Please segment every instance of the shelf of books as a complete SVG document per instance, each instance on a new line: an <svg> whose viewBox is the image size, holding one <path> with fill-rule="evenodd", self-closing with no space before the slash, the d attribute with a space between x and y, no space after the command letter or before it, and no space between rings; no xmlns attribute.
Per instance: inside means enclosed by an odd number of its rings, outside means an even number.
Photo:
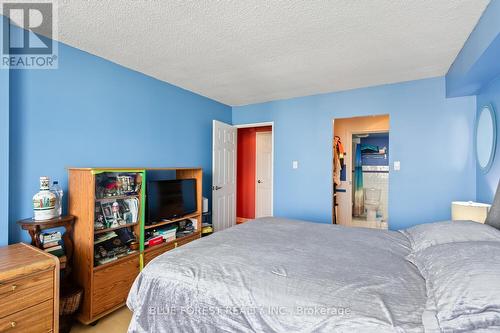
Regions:
<svg viewBox="0 0 500 333"><path fill-rule="evenodd" d="M144 170L94 170L95 197L94 212L94 267L107 265L117 260L139 252L141 245L141 222L144 217L143 201L146 175Z"/></svg>
<svg viewBox="0 0 500 333"><path fill-rule="evenodd" d="M57 231L51 232L44 232L40 234L39 239L41 245L44 251L53 255L59 258L61 271L66 270L67 258L64 247L64 243L61 232Z"/></svg>

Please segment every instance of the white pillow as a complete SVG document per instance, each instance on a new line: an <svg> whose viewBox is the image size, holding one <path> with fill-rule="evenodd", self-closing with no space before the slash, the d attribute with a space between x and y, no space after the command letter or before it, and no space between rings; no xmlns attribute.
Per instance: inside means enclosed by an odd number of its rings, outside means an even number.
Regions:
<svg viewBox="0 0 500 333"><path fill-rule="evenodd" d="M413 253L426 249L431 246L456 242L479 241L500 241L500 231L488 225L470 221L445 221L419 225L403 230L399 231L409 239Z"/></svg>
<svg viewBox="0 0 500 333"><path fill-rule="evenodd" d="M427 317L434 313L441 332L469 332L474 330L500 332L500 242L496 241L490 242L481 241L479 242L462 242L445 244L429 247L419 252L410 254L407 259L418 267L426 282L428 297L427 309L424 313L424 324L432 322ZM436 327L431 327L425 329L431 331Z"/></svg>

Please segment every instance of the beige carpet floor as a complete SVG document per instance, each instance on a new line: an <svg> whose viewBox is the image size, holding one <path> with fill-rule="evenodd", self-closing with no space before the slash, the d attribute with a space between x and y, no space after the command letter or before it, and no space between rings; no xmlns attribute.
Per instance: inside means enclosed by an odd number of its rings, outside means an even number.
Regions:
<svg viewBox="0 0 500 333"><path fill-rule="evenodd" d="M132 312L125 306L124 307L100 319L95 326L85 325L79 323L75 323L71 329L71 333L126 333L132 316Z"/></svg>

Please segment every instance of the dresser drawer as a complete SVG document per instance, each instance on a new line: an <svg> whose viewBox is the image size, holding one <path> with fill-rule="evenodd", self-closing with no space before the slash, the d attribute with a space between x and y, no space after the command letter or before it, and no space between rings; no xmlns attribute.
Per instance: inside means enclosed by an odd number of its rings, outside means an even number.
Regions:
<svg viewBox="0 0 500 333"><path fill-rule="evenodd" d="M39 333L52 332L53 322L53 307L54 305L52 300L48 300L36 305L0 319L0 332L5 332L9 333L18 332L35 332Z"/></svg>
<svg viewBox="0 0 500 333"><path fill-rule="evenodd" d="M50 270L22 277L18 279L2 282L0 282L0 318L1 318L53 298L54 294L53 285L54 271Z"/></svg>
<svg viewBox="0 0 500 333"><path fill-rule="evenodd" d="M139 273L139 255L133 255L132 258L100 268L94 272L94 280L92 304L92 317L98 316L120 305L125 303L132 284Z"/></svg>

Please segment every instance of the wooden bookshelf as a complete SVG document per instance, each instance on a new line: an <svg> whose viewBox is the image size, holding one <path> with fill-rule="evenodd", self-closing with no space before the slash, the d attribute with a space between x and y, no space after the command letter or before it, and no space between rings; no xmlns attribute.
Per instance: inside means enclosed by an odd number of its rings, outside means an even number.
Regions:
<svg viewBox="0 0 500 333"><path fill-rule="evenodd" d="M94 236L122 228L130 228L139 238L143 217L143 206L141 198L144 187L145 169L123 169L119 170L111 169L69 169L69 191L68 195L69 210L76 218L74 229L74 260L73 277L76 283L84 288L83 300L77 318L82 322L86 324L93 322L101 317L114 307L124 303L128 294L129 289L140 270L140 250L102 265L97 265L94 261ZM129 198L132 196L116 196L96 199L96 178L105 176L102 174L120 174L134 174L137 182L141 184L141 191L136 196L139 200L139 210L137 223L99 230L94 230L96 204L104 200L112 201ZM100 293L106 289L108 299ZM128 274L123 274L124 270Z"/></svg>
<svg viewBox="0 0 500 333"><path fill-rule="evenodd" d="M155 257L199 238L201 234L202 218L202 168L69 168L69 189L68 193L69 213L75 216L74 235L73 278L84 290L83 301L76 319L85 324L89 324L124 305L131 286L142 268ZM174 179L197 179L197 211L184 217L151 225L145 226L146 183L147 173L154 171L172 171ZM94 240L96 235L100 235L123 228L128 228L132 230L139 242L139 250L98 266L94 261ZM138 221L110 228L94 230L96 203L128 199L136 197L139 201L139 208ZM105 173L116 174L136 174L136 182L141 183L139 193L127 195L116 195L100 198L96 197L96 178ZM145 230L159 227L178 222L185 219L195 219L194 232L181 238L146 249L144 245L144 236Z"/></svg>

